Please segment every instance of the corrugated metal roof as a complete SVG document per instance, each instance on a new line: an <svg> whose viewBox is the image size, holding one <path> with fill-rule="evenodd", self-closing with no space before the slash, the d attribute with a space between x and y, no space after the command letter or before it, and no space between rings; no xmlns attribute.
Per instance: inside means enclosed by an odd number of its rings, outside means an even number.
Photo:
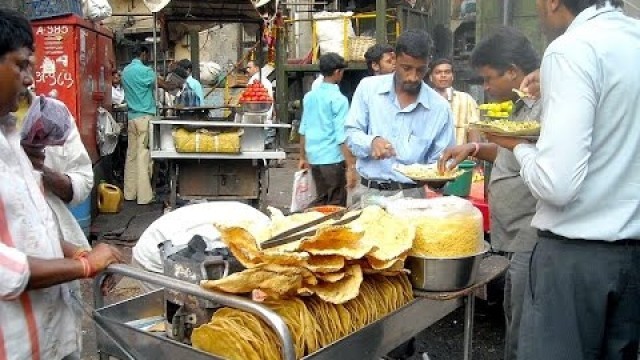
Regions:
<svg viewBox="0 0 640 360"><path fill-rule="evenodd" d="M261 22L262 18L255 8L250 0L171 0L168 5L161 10L167 21L204 22L211 22L215 23L224 22Z"/></svg>

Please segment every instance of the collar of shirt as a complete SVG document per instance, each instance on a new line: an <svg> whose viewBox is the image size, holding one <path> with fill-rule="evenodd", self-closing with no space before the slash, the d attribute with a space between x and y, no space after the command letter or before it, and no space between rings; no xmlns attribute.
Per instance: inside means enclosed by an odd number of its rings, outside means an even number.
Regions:
<svg viewBox="0 0 640 360"><path fill-rule="evenodd" d="M333 90L338 89L339 91L339 86L338 84L325 82L324 81L320 83L319 86L320 87L327 89L329 89Z"/></svg>
<svg viewBox="0 0 640 360"><path fill-rule="evenodd" d="M565 33L574 30L584 24L588 21L592 19L605 13L617 11L618 12L622 12L621 8L614 7L609 1L606 1L604 5L598 8L595 5L588 8L579 13L572 22Z"/></svg>
<svg viewBox="0 0 640 360"><path fill-rule="evenodd" d="M423 82L421 82L421 88L418 96L417 101L409 105L403 109L400 108L400 105L397 99L397 95L395 89L395 73L388 75L386 80L381 84L378 90L378 94L387 94L390 98L392 103L402 112L411 112L420 104L426 109L430 109L428 96L427 91L427 85Z"/></svg>

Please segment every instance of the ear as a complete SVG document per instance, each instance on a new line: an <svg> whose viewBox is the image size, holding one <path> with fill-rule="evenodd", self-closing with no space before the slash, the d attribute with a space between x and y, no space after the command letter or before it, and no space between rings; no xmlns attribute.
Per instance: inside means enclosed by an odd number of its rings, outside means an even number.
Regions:
<svg viewBox="0 0 640 360"><path fill-rule="evenodd" d="M515 65L513 64L509 66L509 67L505 72L505 74L510 81L514 81L518 76L520 71L518 67Z"/></svg>
<svg viewBox="0 0 640 360"><path fill-rule="evenodd" d="M372 68L374 71L375 72L379 72L380 70L380 65L378 63L374 62L372 62Z"/></svg>
<svg viewBox="0 0 640 360"><path fill-rule="evenodd" d="M520 68L516 65L512 64L507 71L510 80L514 80L519 77L523 77L527 74Z"/></svg>
<svg viewBox="0 0 640 360"><path fill-rule="evenodd" d="M554 12L558 11L561 6L565 6L564 5L562 2L562 0L544 0L545 4L548 8L548 12Z"/></svg>

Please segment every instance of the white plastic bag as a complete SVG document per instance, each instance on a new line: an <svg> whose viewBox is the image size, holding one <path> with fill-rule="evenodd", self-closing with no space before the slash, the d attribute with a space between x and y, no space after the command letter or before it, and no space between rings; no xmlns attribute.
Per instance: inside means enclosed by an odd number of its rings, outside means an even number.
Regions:
<svg viewBox="0 0 640 360"><path fill-rule="evenodd" d="M121 131L121 127L107 110L101 107L97 109L98 114L97 131L97 136L99 148L101 156L110 155L114 151L118 141L118 137Z"/></svg>
<svg viewBox="0 0 640 360"><path fill-rule="evenodd" d="M108 0L83 0L83 10L84 16L93 21L100 21L106 19L112 15L112 9Z"/></svg>
<svg viewBox="0 0 640 360"><path fill-rule="evenodd" d="M294 173L294 178L290 211L293 212L301 211L307 208L317 196L316 187L310 170L301 170Z"/></svg>

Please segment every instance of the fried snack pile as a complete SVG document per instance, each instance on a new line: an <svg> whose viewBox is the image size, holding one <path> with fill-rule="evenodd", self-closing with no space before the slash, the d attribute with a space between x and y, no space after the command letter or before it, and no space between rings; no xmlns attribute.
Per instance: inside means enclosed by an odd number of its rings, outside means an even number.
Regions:
<svg viewBox="0 0 640 360"><path fill-rule="evenodd" d="M360 283L360 295L343 304L331 304L316 297L294 298L283 300L268 300L263 303L282 317L291 333L294 341L296 357L301 358L316 351L361 328L410 302L413 298L411 285L406 274L393 277L374 275L368 276ZM195 348L232 360L263 360L280 359L281 344L273 330L255 315L239 310L228 308L222 308L215 312L210 322L194 330L191 338L192 344Z"/></svg>
<svg viewBox="0 0 640 360"><path fill-rule="evenodd" d="M453 169L440 173L435 164L412 164L410 165L396 165L394 169L409 178L418 181L441 180L453 180L465 172L462 170Z"/></svg>
<svg viewBox="0 0 640 360"><path fill-rule="evenodd" d="M221 237L234 255L247 269L218 280L203 281L202 286L207 289L236 294L252 294L254 299L269 300L290 299L299 296L308 296L315 295L322 300L334 304L343 304L357 297L360 292L364 274L398 275L404 272L404 261L413 244L416 229L405 221L389 214L378 206L371 206L364 209L360 217L347 225L338 226L325 223L318 228L316 234L292 243L269 249L260 249L259 243L264 240L287 229L322 216L311 213L294 215L290 217L277 218L271 230L259 235L255 235L241 227L220 227Z"/></svg>
<svg viewBox="0 0 640 360"><path fill-rule="evenodd" d="M508 120L490 120L488 121L479 121L476 125L480 127L481 132L482 131L508 135L525 135L536 136L540 134L541 124L535 120L524 120L520 121Z"/></svg>

